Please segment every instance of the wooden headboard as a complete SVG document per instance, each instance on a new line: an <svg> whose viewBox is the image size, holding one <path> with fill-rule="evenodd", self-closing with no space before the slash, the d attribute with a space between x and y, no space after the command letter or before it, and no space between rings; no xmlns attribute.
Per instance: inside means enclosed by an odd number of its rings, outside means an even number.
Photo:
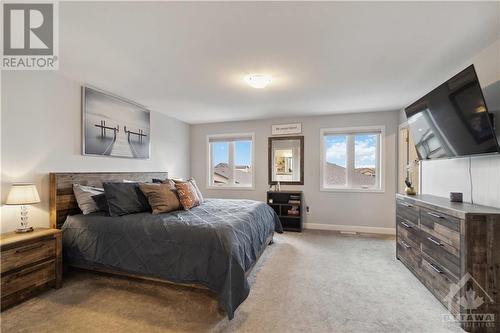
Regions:
<svg viewBox="0 0 500 333"><path fill-rule="evenodd" d="M51 228L60 228L65 221L67 216L81 213L73 193L73 184L87 185L101 187L103 182L122 182L124 179L127 180L142 182L150 182L154 178L163 179L168 178L168 172L91 172L87 173L79 172L74 173L50 173L50 192L49 196L50 220L50 224Z"/></svg>

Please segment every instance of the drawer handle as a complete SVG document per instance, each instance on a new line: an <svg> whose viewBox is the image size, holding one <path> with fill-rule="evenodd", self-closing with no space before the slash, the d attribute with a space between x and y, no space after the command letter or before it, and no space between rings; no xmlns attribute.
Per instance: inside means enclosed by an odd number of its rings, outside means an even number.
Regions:
<svg viewBox="0 0 500 333"><path fill-rule="evenodd" d="M444 217L437 214L431 212L427 212L428 215L438 218L443 219Z"/></svg>
<svg viewBox="0 0 500 333"><path fill-rule="evenodd" d="M409 208L413 208L413 205L407 203L401 202L401 206L402 205Z"/></svg>
<svg viewBox="0 0 500 333"><path fill-rule="evenodd" d="M412 226L402 221L399 222L406 228L411 229L412 229Z"/></svg>
<svg viewBox="0 0 500 333"><path fill-rule="evenodd" d="M9 282L14 279L22 277L30 274L40 270L46 267L50 263L52 263L52 261L48 261L50 262L45 262L23 270L9 277Z"/></svg>
<svg viewBox="0 0 500 333"><path fill-rule="evenodd" d="M410 245L403 240L400 241L403 246L407 249L410 249L411 247Z"/></svg>
<svg viewBox="0 0 500 333"><path fill-rule="evenodd" d="M26 275L28 275L39 270L44 267L37 267L39 266L35 267L31 269L23 271L15 275L18 277L22 277Z"/></svg>
<svg viewBox="0 0 500 333"><path fill-rule="evenodd" d="M436 272L440 274L441 274L445 273L434 264L433 263L429 263L430 267Z"/></svg>
<svg viewBox="0 0 500 333"><path fill-rule="evenodd" d="M442 246L444 245L440 242L436 240L431 237L427 237L427 239L433 243L438 246Z"/></svg>
<svg viewBox="0 0 500 333"><path fill-rule="evenodd" d="M15 253L18 254L33 250L39 248L43 247L44 246L43 242L42 244L37 244L30 246L24 247L16 250Z"/></svg>

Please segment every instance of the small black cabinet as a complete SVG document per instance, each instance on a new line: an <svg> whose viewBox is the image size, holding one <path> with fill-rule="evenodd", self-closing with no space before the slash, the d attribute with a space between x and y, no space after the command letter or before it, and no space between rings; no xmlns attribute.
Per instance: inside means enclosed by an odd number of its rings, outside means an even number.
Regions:
<svg viewBox="0 0 500 333"><path fill-rule="evenodd" d="M302 209L303 198L302 191L267 191L267 204L272 207L279 217L284 230L289 231L296 231L301 232L303 228L302 217L303 212Z"/></svg>

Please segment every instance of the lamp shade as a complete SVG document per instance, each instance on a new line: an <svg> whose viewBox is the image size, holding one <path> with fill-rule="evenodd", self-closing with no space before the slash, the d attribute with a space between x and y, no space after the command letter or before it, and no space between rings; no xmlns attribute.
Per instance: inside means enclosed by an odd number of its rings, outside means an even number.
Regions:
<svg viewBox="0 0 500 333"><path fill-rule="evenodd" d="M33 184L13 184L10 190L5 204L10 205L25 205L39 203L40 201L39 195L35 185Z"/></svg>

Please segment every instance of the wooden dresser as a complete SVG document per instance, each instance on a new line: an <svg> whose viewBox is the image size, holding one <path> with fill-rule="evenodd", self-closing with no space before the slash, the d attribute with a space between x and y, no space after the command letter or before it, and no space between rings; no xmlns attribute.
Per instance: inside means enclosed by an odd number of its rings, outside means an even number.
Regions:
<svg viewBox="0 0 500 333"><path fill-rule="evenodd" d="M1 234L0 239L1 261L1 309L3 310L24 300L49 287L60 288L62 283L62 274L61 231L56 229L40 228L36 228L33 232L21 234L18 234L13 232Z"/></svg>
<svg viewBox="0 0 500 333"><path fill-rule="evenodd" d="M396 251L397 257L438 299L454 316L459 318L463 329L470 332L500 332L500 209L464 203L452 203L448 199L429 195L409 196L398 194L396 200L397 246ZM452 316L443 316L445 320L452 319ZM478 315L486 315L481 319Z"/></svg>

